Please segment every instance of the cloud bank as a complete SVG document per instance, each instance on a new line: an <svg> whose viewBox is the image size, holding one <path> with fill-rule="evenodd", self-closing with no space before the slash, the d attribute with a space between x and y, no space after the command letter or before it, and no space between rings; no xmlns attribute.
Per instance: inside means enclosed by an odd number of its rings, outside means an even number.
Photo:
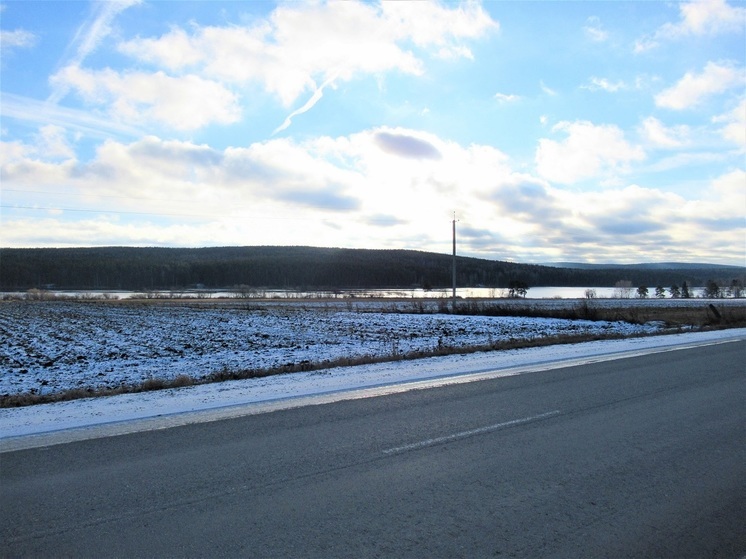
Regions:
<svg viewBox="0 0 746 559"><path fill-rule="evenodd" d="M737 170L713 180L697 199L686 199L674 193L632 185L599 192L567 191L544 178L516 171L507 155L486 145L462 146L416 130L377 128L338 138L322 137L302 142L279 139L219 151L204 145L147 137L131 143L105 142L91 161L62 160L41 162L33 157L46 141L60 155L67 155L56 129L39 138L40 146L21 145L2 164L4 189L34 188L42 192L50 214L43 220L47 232L54 232L58 247L94 238L128 238L133 243L187 246L234 243L236 238L246 238L246 244L293 244L299 241L292 231L301 226L312 244L356 246L397 246L401 239L418 238L422 249L444 251L451 210L456 209L465 226L464 248L473 254L528 259L546 258L557 247L579 259L602 260L626 243L645 244L653 260L686 255L670 253L667 241L673 239L723 259L736 258L742 248L732 241L732 223L742 219L746 173ZM567 160L571 142L606 143L607 147L586 156L597 171L640 157L639 149L629 145L613 128L582 123L564 123L558 129L570 135L566 141L552 144L556 157ZM8 245L39 236L39 222L13 217L6 220ZM81 221L69 221L69 212L54 205L55 192L75 201L75 206L90 213ZM144 212L145 224L133 236L131 226L120 222L123 213ZM537 157L547 157L547 143L537 147ZM580 173L581 164L570 166L568 173ZM345 238L338 237L343 225ZM555 172L563 180L571 177Z"/></svg>

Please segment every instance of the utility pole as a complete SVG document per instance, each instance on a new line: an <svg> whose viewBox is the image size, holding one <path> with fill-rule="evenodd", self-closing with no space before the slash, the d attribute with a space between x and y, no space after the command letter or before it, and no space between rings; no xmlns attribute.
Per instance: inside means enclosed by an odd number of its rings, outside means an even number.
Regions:
<svg viewBox="0 0 746 559"><path fill-rule="evenodd" d="M454 304L456 299L456 216L455 211L453 215L452 228L453 250L452 275L452 296Z"/></svg>

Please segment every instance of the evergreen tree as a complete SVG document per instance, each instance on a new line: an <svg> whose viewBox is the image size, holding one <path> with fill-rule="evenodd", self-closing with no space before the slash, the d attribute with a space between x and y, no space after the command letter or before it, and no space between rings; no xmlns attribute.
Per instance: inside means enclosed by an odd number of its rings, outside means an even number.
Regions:
<svg viewBox="0 0 746 559"><path fill-rule="evenodd" d="M691 295L686 280L682 285L681 296L683 298L687 298L685 299L691 298Z"/></svg>
<svg viewBox="0 0 746 559"><path fill-rule="evenodd" d="M743 296L744 291L744 287L742 282L738 279L733 279L729 288L729 292L731 296L735 298L739 298Z"/></svg>
<svg viewBox="0 0 746 559"><path fill-rule="evenodd" d="M525 297L529 288L527 283L523 281L519 280L511 280L509 287L509 297Z"/></svg>
<svg viewBox="0 0 746 559"><path fill-rule="evenodd" d="M707 280L703 295L706 298L722 298L722 292L720 288L717 283L713 280Z"/></svg>

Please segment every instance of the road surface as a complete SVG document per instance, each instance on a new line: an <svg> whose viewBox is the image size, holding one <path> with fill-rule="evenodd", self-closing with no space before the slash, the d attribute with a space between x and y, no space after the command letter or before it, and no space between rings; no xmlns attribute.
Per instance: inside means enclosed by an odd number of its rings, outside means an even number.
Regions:
<svg viewBox="0 0 746 559"><path fill-rule="evenodd" d="M0 529L3 557L676 557L743 557L746 553L746 341L705 346L510 377L322 405L0 454Z"/></svg>

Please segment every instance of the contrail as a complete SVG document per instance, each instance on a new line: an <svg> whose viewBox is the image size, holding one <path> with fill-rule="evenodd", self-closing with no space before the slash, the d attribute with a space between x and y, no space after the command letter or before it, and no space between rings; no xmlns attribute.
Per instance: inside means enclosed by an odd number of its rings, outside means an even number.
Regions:
<svg viewBox="0 0 746 559"><path fill-rule="evenodd" d="M10 93L0 92L0 102L3 118L7 117L42 125L47 124L53 124L67 128L72 128L97 137L105 138L113 136L120 136L141 137L144 133L138 128L106 118L98 116L94 113L87 111L60 106L52 101L42 101Z"/></svg>
<svg viewBox="0 0 746 559"><path fill-rule="evenodd" d="M329 78L320 86L316 89L308 101L303 106L289 114L281 125L272 132L272 136L289 127L294 117L310 110L323 96L323 89L331 83L337 76L335 74Z"/></svg>
<svg viewBox="0 0 746 559"><path fill-rule="evenodd" d="M59 66L79 66L89 54L96 50L103 39L111 33L111 23L119 13L134 5L140 4L142 0L120 0L109 2L97 2L95 12L79 28L66 50L66 54L76 45L76 53L68 62L63 61ZM68 88L64 86L56 88L46 100L50 103L56 104L67 94Z"/></svg>

